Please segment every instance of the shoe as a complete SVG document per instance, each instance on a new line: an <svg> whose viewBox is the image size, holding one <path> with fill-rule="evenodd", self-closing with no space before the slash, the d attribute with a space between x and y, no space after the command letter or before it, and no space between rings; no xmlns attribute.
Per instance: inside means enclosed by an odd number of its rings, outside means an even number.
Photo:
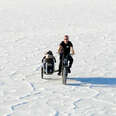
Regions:
<svg viewBox="0 0 116 116"><path fill-rule="evenodd" d="M71 71L69 67L68 69L68 73L71 73Z"/></svg>
<svg viewBox="0 0 116 116"><path fill-rule="evenodd" d="M61 76L61 73L58 72L57 75L60 76Z"/></svg>

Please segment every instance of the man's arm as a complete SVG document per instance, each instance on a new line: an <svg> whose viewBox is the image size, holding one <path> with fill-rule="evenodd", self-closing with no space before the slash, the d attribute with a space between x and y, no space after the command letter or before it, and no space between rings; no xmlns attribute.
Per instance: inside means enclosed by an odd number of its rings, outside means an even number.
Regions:
<svg viewBox="0 0 116 116"><path fill-rule="evenodd" d="M46 57L44 56L42 60L42 64L43 62Z"/></svg>
<svg viewBox="0 0 116 116"><path fill-rule="evenodd" d="M71 54L74 55L75 53L75 52L72 46L71 49Z"/></svg>
<svg viewBox="0 0 116 116"><path fill-rule="evenodd" d="M58 49L58 52L60 55L62 48L61 44Z"/></svg>

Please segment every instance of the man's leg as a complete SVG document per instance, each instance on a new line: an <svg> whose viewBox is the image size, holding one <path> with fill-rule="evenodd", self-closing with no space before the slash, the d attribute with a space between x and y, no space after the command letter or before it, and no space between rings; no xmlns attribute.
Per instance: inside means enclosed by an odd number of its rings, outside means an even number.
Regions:
<svg viewBox="0 0 116 116"><path fill-rule="evenodd" d="M71 73L70 68L71 68L73 63L73 59L71 55L70 54L68 58L69 62L69 73Z"/></svg>

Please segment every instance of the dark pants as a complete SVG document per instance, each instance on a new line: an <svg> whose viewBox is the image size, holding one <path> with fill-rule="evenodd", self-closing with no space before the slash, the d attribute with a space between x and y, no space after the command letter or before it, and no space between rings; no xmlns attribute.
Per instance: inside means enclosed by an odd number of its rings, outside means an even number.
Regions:
<svg viewBox="0 0 116 116"><path fill-rule="evenodd" d="M69 64L69 68L71 68L73 63L73 59L71 55L70 54L66 57L68 57ZM60 58L59 69L59 73L61 73L62 64L63 54L60 54Z"/></svg>

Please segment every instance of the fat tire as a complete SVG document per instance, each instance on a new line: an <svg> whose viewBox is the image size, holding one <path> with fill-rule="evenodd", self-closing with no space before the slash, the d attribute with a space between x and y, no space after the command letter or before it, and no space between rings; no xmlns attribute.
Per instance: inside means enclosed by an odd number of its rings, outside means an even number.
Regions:
<svg viewBox="0 0 116 116"><path fill-rule="evenodd" d="M65 86L67 82L67 75L68 77L67 71L65 66L62 71L62 82Z"/></svg>
<svg viewBox="0 0 116 116"><path fill-rule="evenodd" d="M44 73L43 68L42 66L41 68L41 78L43 79L44 74L42 73Z"/></svg>

